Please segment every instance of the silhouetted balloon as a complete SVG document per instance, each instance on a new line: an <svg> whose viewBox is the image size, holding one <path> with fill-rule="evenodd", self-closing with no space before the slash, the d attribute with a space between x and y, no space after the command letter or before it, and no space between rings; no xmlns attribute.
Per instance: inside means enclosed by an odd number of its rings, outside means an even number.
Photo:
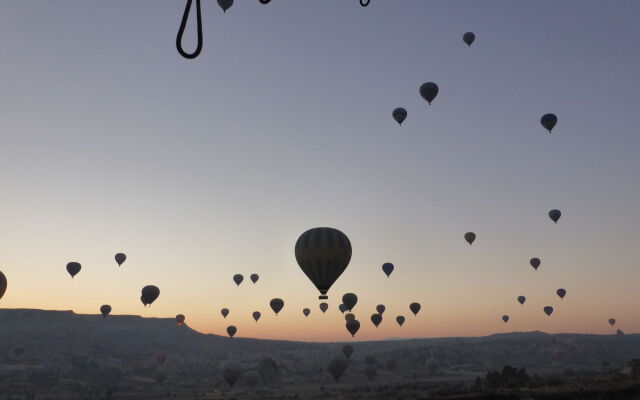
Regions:
<svg viewBox="0 0 640 400"><path fill-rule="evenodd" d="M371 381L376 377L377 373L377 368L375 364L367 364L364 369L364 373L368 380Z"/></svg>
<svg viewBox="0 0 640 400"><path fill-rule="evenodd" d="M566 294L566 290L562 288L558 289L556 293L557 293L558 296L562 299L564 298Z"/></svg>
<svg viewBox="0 0 640 400"><path fill-rule="evenodd" d="M237 331L237 328L235 326L231 325L229 326L228 326L226 330L230 338L233 338Z"/></svg>
<svg viewBox="0 0 640 400"><path fill-rule="evenodd" d="M223 9L223 12L226 12L229 8L233 6L234 0L217 0L218 5Z"/></svg>
<svg viewBox="0 0 640 400"><path fill-rule="evenodd" d="M540 120L540 122L544 128L551 132L552 130L555 126L557 122L557 116L553 114L550 113L543 115Z"/></svg>
<svg viewBox="0 0 640 400"><path fill-rule="evenodd" d="M545 313L549 316L553 313L553 307L549 306L545 306L544 309L543 309Z"/></svg>
<svg viewBox="0 0 640 400"><path fill-rule="evenodd" d="M254 273L250 275L250 280L255 284L259 279L259 275Z"/></svg>
<svg viewBox="0 0 640 400"><path fill-rule="evenodd" d="M144 298L144 296L141 296L140 299L144 306L146 307L148 304Z"/></svg>
<svg viewBox="0 0 640 400"><path fill-rule="evenodd" d="M100 311L104 319L105 318L110 314L110 313L112 309L110 305L103 305L100 307Z"/></svg>
<svg viewBox="0 0 640 400"><path fill-rule="evenodd" d="M551 209L548 214L550 219L555 223L560 219L561 215L561 211L557 209Z"/></svg>
<svg viewBox="0 0 640 400"><path fill-rule="evenodd" d="M381 316L385 311L386 309L384 305L380 304L376 306L376 310Z"/></svg>
<svg viewBox="0 0 640 400"><path fill-rule="evenodd" d="M295 255L297 262L302 270L321 293L320 299L327 299L326 293L347 267L350 261L352 253L351 244L347 236L337 229L331 228L313 228L303 233L298 239L295 246Z"/></svg>
<svg viewBox="0 0 640 400"><path fill-rule="evenodd" d="M421 307L421 306L419 303L415 302L413 303L411 303L409 307L413 314L416 315L420 311Z"/></svg>
<svg viewBox="0 0 640 400"><path fill-rule="evenodd" d="M376 329L382 321L382 315L377 313L371 315L371 319L372 323L376 326Z"/></svg>
<svg viewBox="0 0 640 400"><path fill-rule="evenodd" d="M330 361L328 366L328 370L334 378L337 383L340 378L345 371L347 367L348 363L346 359L342 357L337 357Z"/></svg>
<svg viewBox="0 0 640 400"><path fill-rule="evenodd" d="M517 299L520 304L524 304L526 300L526 297L524 296L518 296L518 298Z"/></svg>
<svg viewBox="0 0 640 400"><path fill-rule="evenodd" d="M233 280L237 285L238 287L241 284L244 278L242 274L236 274L233 276Z"/></svg>
<svg viewBox="0 0 640 400"><path fill-rule="evenodd" d="M305 317L309 317L308 316L310 313L312 311L308 308L304 308L303 311L303 315L304 313Z"/></svg>
<svg viewBox="0 0 640 400"><path fill-rule="evenodd" d="M612 318L611 317L608 321L611 326L614 326L616 323L616 319Z"/></svg>
<svg viewBox="0 0 640 400"><path fill-rule="evenodd" d="M406 118L407 116L407 110L401 107L397 107L399 108L394 109L392 113L393 118L400 126Z"/></svg>
<svg viewBox="0 0 640 400"><path fill-rule="evenodd" d="M503 315L502 318L502 319L506 324L509 320L509 316L507 315Z"/></svg>
<svg viewBox="0 0 640 400"><path fill-rule="evenodd" d="M352 311L352 310L355 306L356 305L358 300L357 295L356 295L352 293L347 293L342 296L342 301L347 311Z"/></svg>
<svg viewBox="0 0 640 400"><path fill-rule="evenodd" d="M325 302L323 302L319 304L319 307L324 314L328 309L329 305Z"/></svg>
<svg viewBox="0 0 640 400"><path fill-rule="evenodd" d="M353 346L348 344L347 344L342 347L342 351L344 355L345 355L347 359L350 359L350 356L353 354L354 350Z"/></svg>
<svg viewBox="0 0 640 400"><path fill-rule="evenodd" d="M118 265L119 266L120 266L124 263L126 259L126 255L123 253L117 253L114 258Z"/></svg>
<svg viewBox="0 0 640 400"><path fill-rule="evenodd" d="M343 313L346 311L346 308L344 304L340 304L338 307L342 314Z"/></svg>
<svg viewBox="0 0 640 400"><path fill-rule="evenodd" d="M259 385L261 380L259 372L255 370L251 370L244 374L243 381L245 384L251 388L253 388Z"/></svg>
<svg viewBox="0 0 640 400"><path fill-rule="evenodd" d="M177 314L175 318L178 325L180 326L184 323L185 319L185 316L182 314Z"/></svg>
<svg viewBox="0 0 640 400"><path fill-rule="evenodd" d="M258 311L256 311L252 313L252 315L254 319L256 322L260 319L261 315L262 314Z"/></svg>
<svg viewBox="0 0 640 400"><path fill-rule="evenodd" d="M396 320L399 326L402 326L405 320L405 317L401 315L400 315L396 317Z"/></svg>
<svg viewBox="0 0 640 400"><path fill-rule="evenodd" d="M271 0L260 0L258 1L262 4L269 4Z"/></svg>
<svg viewBox="0 0 640 400"><path fill-rule="evenodd" d="M382 265L382 269L388 278L392 272L394 269L394 265L391 263L385 263Z"/></svg>
<svg viewBox="0 0 640 400"><path fill-rule="evenodd" d="M616 335L620 336L624 335L624 332L622 330L618 329L617 328Z"/></svg>
<svg viewBox="0 0 640 400"><path fill-rule="evenodd" d="M7 287L7 279L5 275L0 271L0 299L3 297L6 291Z"/></svg>
<svg viewBox="0 0 640 400"><path fill-rule="evenodd" d="M432 82L428 82L423 84L422 84L419 90L420 94L430 105L433 100L434 100L438 93L439 90L438 85Z"/></svg>
<svg viewBox="0 0 640 400"><path fill-rule="evenodd" d="M284 305L284 301L282 299L278 298L275 298L270 301L270 306L275 313L276 315L280 312Z"/></svg>
<svg viewBox="0 0 640 400"><path fill-rule="evenodd" d="M226 318L229 313L229 309L225 308L223 308L221 309L221 313L224 319L225 318Z"/></svg>
<svg viewBox="0 0 640 400"><path fill-rule="evenodd" d="M71 276L72 278L80 272L81 268L81 264L77 262L69 262L66 267L66 268L68 272Z"/></svg>
<svg viewBox="0 0 640 400"><path fill-rule="evenodd" d="M469 47L474 42L475 38L475 34L472 32L466 32L463 36L463 40L465 44L467 44Z"/></svg>
<svg viewBox="0 0 640 400"><path fill-rule="evenodd" d="M222 376L229 385L229 386L233 386L234 384L242 374L242 368L240 364L235 361L229 360L224 363L221 368L222 372Z"/></svg>
<svg viewBox="0 0 640 400"><path fill-rule="evenodd" d="M361 0L359 1L361 6L363 7L367 7L369 5L370 1L371 0Z"/></svg>
<svg viewBox="0 0 640 400"><path fill-rule="evenodd" d="M152 285L148 285L143 288L141 292L142 295L143 303L150 305L159 297L160 291L158 287Z"/></svg>
<svg viewBox="0 0 640 400"><path fill-rule="evenodd" d="M530 264L533 268L537 270L541 263L541 260L538 258L531 258L530 260Z"/></svg>
<svg viewBox="0 0 640 400"><path fill-rule="evenodd" d="M347 313L346 315L345 313L345 319L346 321L355 320L355 315L351 313Z"/></svg>
<svg viewBox="0 0 640 400"><path fill-rule="evenodd" d="M474 242L476 238L476 234L473 232L467 232L466 234L465 232L464 238L471 246L473 242Z"/></svg>
<svg viewBox="0 0 640 400"><path fill-rule="evenodd" d="M356 334L360 327L360 324L358 320L354 319L353 319L346 322L346 327L350 334L351 332L352 336L352 338Z"/></svg>

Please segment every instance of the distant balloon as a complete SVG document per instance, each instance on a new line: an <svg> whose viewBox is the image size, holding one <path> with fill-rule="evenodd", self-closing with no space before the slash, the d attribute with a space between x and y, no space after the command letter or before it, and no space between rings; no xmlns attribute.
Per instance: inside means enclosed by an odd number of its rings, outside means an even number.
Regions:
<svg viewBox="0 0 640 400"><path fill-rule="evenodd" d="M259 279L259 275L254 273L250 275L250 280L255 284Z"/></svg>
<svg viewBox="0 0 640 400"><path fill-rule="evenodd" d="M257 323L261 316L261 313L258 311L256 311L252 313L253 318Z"/></svg>
<svg viewBox="0 0 640 400"><path fill-rule="evenodd" d="M304 308L303 311L304 316L307 317L308 317L309 313L310 315L311 310L308 308Z"/></svg>
<svg viewBox="0 0 640 400"><path fill-rule="evenodd" d="M476 238L476 234L473 232L468 232L464 234L464 238L471 246L473 242L474 242Z"/></svg>
<svg viewBox="0 0 640 400"><path fill-rule="evenodd" d="M260 384L261 380L259 372L256 370L251 370L247 372L246 372L243 377L243 381L248 387L253 388L254 388Z"/></svg>
<svg viewBox="0 0 640 400"><path fill-rule="evenodd" d="M466 32L463 36L463 40L465 44L467 44L469 47L474 42L475 38L475 34L472 32Z"/></svg>
<svg viewBox="0 0 640 400"><path fill-rule="evenodd" d="M232 387L237 380L239 379L242 374L242 368L240 364L235 361L229 360L224 363L221 367L223 377L228 384Z"/></svg>
<svg viewBox="0 0 640 400"><path fill-rule="evenodd" d="M228 326L226 330L230 338L233 338L237 331L237 328L235 326L231 325L229 326Z"/></svg>
<svg viewBox="0 0 640 400"><path fill-rule="evenodd" d="M337 383L340 379L340 378L345 371L347 367L348 363L346 359L342 357L337 357L330 361L328 366L328 370Z"/></svg>
<svg viewBox="0 0 640 400"><path fill-rule="evenodd" d="M284 305L284 301L282 299L278 298L275 298L270 301L270 306L277 316L278 314L282 309Z"/></svg>
<svg viewBox="0 0 640 400"><path fill-rule="evenodd" d="M351 313L347 313L346 315L345 313L345 319L346 321L355 320L355 315Z"/></svg>
<svg viewBox="0 0 640 400"><path fill-rule="evenodd" d="M370 2L370 0L361 0L359 1L361 6L364 7L368 6Z"/></svg>
<svg viewBox="0 0 640 400"><path fill-rule="evenodd" d="M509 320L509 316L507 315L503 315L502 318L502 319L506 324Z"/></svg>
<svg viewBox="0 0 640 400"><path fill-rule="evenodd" d="M114 258L118 265L119 266L120 266L124 263L126 259L126 255L123 253L117 253Z"/></svg>
<svg viewBox="0 0 640 400"><path fill-rule="evenodd" d="M439 90L438 85L432 82L428 82L423 84L422 84L419 90L420 94L430 105L433 100L434 100L438 93Z"/></svg>
<svg viewBox="0 0 640 400"><path fill-rule="evenodd" d="M381 316L384 313L385 309L386 309L384 305L380 304L376 306L376 310Z"/></svg>
<svg viewBox="0 0 640 400"><path fill-rule="evenodd" d="M365 366L364 373L365 375L369 381L373 381L377 374L377 368L375 364L368 364Z"/></svg>
<svg viewBox="0 0 640 400"><path fill-rule="evenodd" d="M611 317L608 321L611 326L614 326L616 323L616 319L612 318Z"/></svg>
<svg viewBox="0 0 640 400"><path fill-rule="evenodd" d="M421 306L419 303L415 302L413 303L411 303L409 307L413 314L416 315L420 311L421 307Z"/></svg>
<svg viewBox="0 0 640 400"><path fill-rule="evenodd" d="M7 287L7 279L5 275L0 271L0 299L3 297L6 291Z"/></svg>
<svg viewBox="0 0 640 400"><path fill-rule="evenodd" d="M141 292L142 296L141 298L145 304L146 305L150 305L159 297L160 291L158 287L152 285L148 285L143 288Z"/></svg>
<svg viewBox="0 0 640 400"><path fill-rule="evenodd" d="M236 274L233 276L233 280L236 284L238 287L241 284L244 278L242 274Z"/></svg>
<svg viewBox="0 0 640 400"><path fill-rule="evenodd" d="M224 319L225 318L226 318L229 313L229 309L225 308L223 308L221 309L221 313Z"/></svg>
<svg viewBox="0 0 640 400"><path fill-rule="evenodd" d="M342 296L342 301L347 311L352 311L352 310L355 306L356 305L358 300L357 295L356 295L352 293L347 293Z"/></svg>
<svg viewBox="0 0 640 400"><path fill-rule="evenodd" d="M346 308L344 304L339 304L339 306L338 307L342 314L343 313L346 311Z"/></svg>
<svg viewBox="0 0 640 400"><path fill-rule="evenodd" d="M103 305L100 307L100 311L103 317L104 318L105 318L109 315L112 310L111 306L109 305Z"/></svg>
<svg viewBox="0 0 640 400"><path fill-rule="evenodd" d="M562 288L561 288L556 291L556 292L558 296L562 299L566 296L566 290Z"/></svg>
<svg viewBox="0 0 640 400"><path fill-rule="evenodd" d="M379 326L382 321L382 315L377 313L371 315L371 319L372 323L376 326L376 328Z"/></svg>
<svg viewBox="0 0 640 400"><path fill-rule="evenodd" d="M557 209L552 209L554 210L550 210L548 214L550 219L555 223L557 223L561 216L561 211Z"/></svg>
<svg viewBox="0 0 640 400"><path fill-rule="evenodd" d="M184 323L185 319L185 316L182 314L177 314L175 318L178 325L180 326Z"/></svg>
<svg viewBox="0 0 640 400"><path fill-rule="evenodd" d="M624 335L624 332L622 330L618 329L617 328L616 335L620 336Z"/></svg>
<svg viewBox="0 0 640 400"><path fill-rule="evenodd" d="M354 319L346 322L346 328L351 334L353 338L361 326L358 320Z"/></svg>
<svg viewBox="0 0 640 400"><path fill-rule="evenodd" d="M538 258L531 258L530 260L530 264L533 268L537 270L541 263L541 260Z"/></svg>
<svg viewBox="0 0 640 400"><path fill-rule="evenodd" d="M271 0L260 0L258 1L262 4L269 4Z"/></svg>
<svg viewBox="0 0 640 400"><path fill-rule="evenodd" d="M349 359L351 358L349 357L353 354L354 350L353 346L348 344L347 344L342 347L342 351L346 358Z"/></svg>
<svg viewBox="0 0 640 400"><path fill-rule="evenodd" d="M405 321L405 317L401 315L400 315L396 317L396 321L400 327L401 326L402 326Z"/></svg>
<svg viewBox="0 0 640 400"><path fill-rule="evenodd" d="M549 317L553 312L553 307L549 306L545 306L543 310L544 310L544 311Z"/></svg>
<svg viewBox="0 0 640 400"><path fill-rule="evenodd" d="M217 0L218 5L224 10L222 11L226 13L227 10L233 6L234 0Z"/></svg>
<svg viewBox="0 0 640 400"><path fill-rule="evenodd" d="M400 125L403 123L407 116L407 110L401 107L397 107L399 108L394 109L392 113L392 116L395 121Z"/></svg>
<svg viewBox="0 0 640 400"><path fill-rule="evenodd" d="M521 305L525 303L526 299L526 297L524 296L518 296L517 301L518 299L518 301Z"/></svg>
<svg viewBox="0 0 640 400"><path fill-rule="evenodd" d="M555 126L557 122L557 116L553 114L550 113L543 115L540 120L540 122L544 128L551 132L552 130Z"/></svg>
<svg viewBox="0 0 640 400"><path fill-rule="evenodd" d="M319 304L319 306L320 310L324 313L328 310L329 306L326 302L323 302Z"/></svg>
<svg viewBox="0 0 640 400"><path fill-rule="evenodd" d="M80 272L81 268L81 264L77 262L69 262L66 267L66 268L68 272L71 276L72 278Z"/></svg>
<svg viewBox="0 0 640 400"><path fill-rule="evenodd" d="M388 278L392 272L394 269L394 265L391 263L387 263L389 262L382 264L382 269Z"/></svg>
<svg viewBox="0 0 640 400"><path fill-rule="evenodd" d="M295 246L295 255L297 262L302 270L321 293L320 300L327 299L326 295L329 289L344 271L347 267L350 261L352 253L352 249L351 244L347 236L339 230L331 228L313 228L303 233L298 239Z"/></svg>

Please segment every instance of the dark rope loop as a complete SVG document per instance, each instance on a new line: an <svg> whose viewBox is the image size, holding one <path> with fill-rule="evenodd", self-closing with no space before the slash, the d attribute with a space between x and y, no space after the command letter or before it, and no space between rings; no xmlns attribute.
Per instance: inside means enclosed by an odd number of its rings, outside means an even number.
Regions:
<svg viewBox="0 0 640 400"><path fill-rule="evenodd" d="M193 59L197 57L200 53L202 49L203 39L202 33L202 29L201 8L200 0L196 0L197 24L197 47L193 53L186 53L182 47L182 40L183 36L186 26L192 3L192 0L187 0L185 9L179 29L176 40L176 46L179 53L185 58L189 59Z"/></svg>
<svg viewBox="0 0 640 400"><path fill-rule="evenodd" d="M360 4L363 8L364 7L368 6L371 0L360 0Z"/></svg>

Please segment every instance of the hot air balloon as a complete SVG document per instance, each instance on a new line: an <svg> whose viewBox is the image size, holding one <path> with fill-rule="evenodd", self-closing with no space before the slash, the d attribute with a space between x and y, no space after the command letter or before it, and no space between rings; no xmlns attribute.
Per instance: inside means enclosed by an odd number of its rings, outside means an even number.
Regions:
<svg viewBox="0 0 640 400"><path fill-rule="evenodd" d="M352 293L347 293L342 296L342 301L347 311L352 311L352 310L355 306L356 305L358 300L357 295L356 295Z"/></svg>
<svg viewBox="0 0 640 400"><path fill-rule="evenodd" d="M468 232L464 234L464 238L471 246L473 242L474 242L476 238L476 234L473 232Z"/></svg>
<svg viewBox="0 0 640 400"><path fill-rule="evenodd" d="M6 291L7 287L7 279L5 275L0 271L0 299L3 297Z"/></svg>
<svg viewBox="0 0 640 400"><path fill-rule="evenodd" d="M384 305L380 304L376 306L376 310L381 316L384 313L385 309L386 309Z"/></svg>
<svg viewBox="0 0 640 400"><path fill-rule="evenodd" d="M185 316L182 314L177 314L175 318L178 325L178 326L182 326L185 320Z"/></svg>
<svg viewBox="0 0 640 400"><path fill-rule="evenodd" d="M319 304L320 311L321 310L324 314L328 309L329 305L325 302L323 302Z"/></svg>
<svg viewBox="0 0 640 400"><path fill-rule="evenodd" d="M344 304L339 304L338 309L339 307L340 312L343 313L346 311L346 306L345 308Z"/></svg>
<svg viewBox="0 0 640 400"><path fill-rule="evenodd" d="M217 0L218 5L222 8L224 13L226 13L227 10L233 6L234 0Z"/></svg>
<svg viewBox="0 0 640 400"><path fill-rule="evenodd" d="M259 275L254 273L250 275L250 280L255 284L259 279Z"/></svg>
<svg viewBox="0 0 640 400"><path fill-rule="evenodd" d="M253 318L257 323L261 316L261 313L258 311L256 311L252 313Z"/></svg>
<svg viewBox="0 0 640 400"><path fill-rule="evenodd" d="M531 258L530 261L530 265L536 270L537 270L541 263L541 260L538 258Z"/></svg>
<svg viewBox="0 0 640 400"><path fill-rule="evenodd" d="M223 377L228 384L232 387L237 380L239 379L242 374L242 368L240 364L235 361L230 360L223 363L221 367ZM222 0L218 0L219 2Z"/></svg>
<svg viewBox="0 0 640 400"><path fill-rule="evenodd" d="M221 309L221 313L224 319L225 318L226 318L229 313L229 309L225 308L223 308Z"/></svg>
<svg viewBox="0 0 640 400"><path fill-rule="evenodd" d="M561 211L557 209L553 209L549 211L548 215L551 220L555 223L557 223L561 216Z"/></svg>
<svg viewBox="0 0 640 400"><path fill-rule="evenodd" d="M282 299L278 298L275 298L270 301L270 306L277 316L279 312L280 312L284 305L284 301Z"/></svg>
<svg viewBox="0 0 640 400"><path fill-rule="evenodd" d="M517 301L518 299L518 301L521 305L525 303L526 299L526 297L524 296L518 296Z"/></svg>
<svg viewBox="0 0 640 400"><path fill-rule="evenodd" d="M229 326L228 326L226 330L230 338L233 338L237 331L237 328L235 326L231 325Z"/></svg>
<svg viewBox="0 0 640 400"><path fill-rule="evenodd" d="M509 316L507 315L503 315L502 318L502 319L506 324L509 320Z"/></svg>
<svg viewBox="0 0 640 400"><path fill-rule="evenodd" d="M624 335L624 332L622 330L618 329L617 328L616 335L620 336Z"/></svg>
<svg viewBox="0 0 640 400"><path fill-rule="evenodd" d="M391 263L387 262L382 265L382 269L388 278L392 272L394 269L394 265Z"/></svg>
<svg viewBox="0 0 640 400"><path fill-rule="evenodd" d="M555 126L557 122L557 116L553 114L549 113L544 115L543 115L540 120L541 125L550 132L552 131L552 130Z"/></svg>
<svg viewBox="0 0 640 400"><path fill-rule="evenodd" d="M562 288L561 288L556 291L556 292L558 296L562 299L564 298L566 294L566 290Z"/></svg>
<svg viewBox="0 0 640 400"><path fill-rule="evenodd" d="M126 259L126 255L123 253L117 253L114 258L118 265L119 266L120 266L124 263Z"/></svg>
<svg viewBox="0 0 640 400"><path fill-rule="evenodd" d="M347 344L342 347L342 351L346 358L349 359L351 358L349 357L353 354L354 350L353 346L348 344Z"/></svg>
<svg viewBox="0 0 640 400"><path fill-rule="evenodd" d="M258 1L262 4L269 4L271 0L260 0Z"/></svg>
<svg viewBox="0 0 640 400"><path fill-rule="evenodd" d="M110 313L112 309L110 305L103 305L100 307L100 311L104 319L105 318L110 314Z"/></svg>
<svg viewBox="0 0 640 400"><path fill-rule="evenodd" d="M370 0L359 0L360 4L362 7L366 7L370 4Z"/></svg>
<svg viewBox="0 0 640 400"><path fill-rule="evenodd" d="M150 305L159 297L160 291L158 287L152 285L148 285L143 288L141 292L142 296L141 298L143 302L143 304L148 305Z"/></svg>
<svg viewBox="0 0 640 400"><path fill-rule="evenodd" d="M69 262L66 267L66 268L68 272L71 276L72 278L80 272L81 268L81 264L77 262Z"/></svg>
<svg viewBox="0 0 640 400"><path fill-rule="evenodd" d="M328 370L334 378L337 383L340 378L345 371L347 367L348 363L346 359L342 357L337 357L330 361L328 366Z"/></svg>
<svg viewBox="0 0 640 400"><path fill-rule="evenodd" d="M310 315L311 310L308 308L304 308L303 311L304 316L307 317L308 317L309 313Z"/></svg>
<svg viewBox="0 0 640 400"><path fill-rule="evenodd" d="M243 381L248 387L253 388L254 388L259 385L261 380L259 372L256 370L251 370L247 372L246 372L243 377Z"/></svg>
<svg viewBox="0 0 640 400"><path fill-rule="evenodd" d="M432 82L428 82L423 84L422 84L419 90L420 95L430 104L434 100L438 93L439 90L438 85Z"/></svg>
<svg viewBox="0 0 640 400"><path fill-rule="evenodd" d="M327 299L326 293L347 267L350 261L352 253L351 244L347 236L337 229L329 228L313 228L303 233L298 239L295 246L295 255L297 262L302 270L321 293L320 300Z"/></svg>
<svg viewBox="0 0 640 400"><path fill-rule="evenodd" d="M393 110L392 115L393 118L400 126L406 118L407 116L407 110L401 107L398 107Z"/></svg>
<svg viewBox="0 0 640 400"><path fill-rule="evenodd" d="M358 320L354 319L353 319L346 322L346 328L352 335L353 338L361 326Z"/></svg>
<svg viewBox="0 0 640 400"><path fill-rule="evenodd" d="M411 303L409 307L412 312L414 315L415 316L420 311L421 307L421 306L419 303L415 302L413 303Z"/></svg>
<svg viewBox="0 0 640 400"><path fill-rule="evenodd" d="M372 323L376 326L376 329L382 321L382 315L378 314L379 313L375 313L371 315L371 319Z"/></svg>
<svg viewBox="0 0 640 400"><path fill-rule="evenodd" d="M377 368L375 364L368 364L365 366L364 373L365 375L369 381L373 381L377 374Z"/></svg>
<svg viewBox="0 0 640 400"><path fill-rule="evenodd" d="M244 279L242 274L236 274L233 276L233 280L236 284L238 286L242 283L243 279Z"/></svg>
<svg viewBox="0 0 640 400"><path fill-rule="evenodd" d="M553 313L553 307L549 306L545 306L543 309L545 313L549 316Z"/></svg>
<svg viewBox="0 0 640 400"><path fill-rule="evenodd" d="M463 40L465 44L466 44L470 47L473 42L474 42L475 38L475 34L472 32L466 32L463 36Z"/></svg>
<svg viewBox="0 0 640 400"><path fill-rule="evenodd" d="M355 315L351 313L347 313L346 315L345 313L345 319L346 321L355 320Z"/></svg>
<svg viewBox="0 0 640 400"><path fill-rule="evenodd" d="M608 321L611 326L614 326L616 323L616 319L612 318L611 317Z"/></svg>
<svg viewBox="0 0 640 400"><path fill-rule="evenodd" d="M396 320L399 326L402 326L405 320L405 317L401 315L400 315L396 317Z"/></svg>

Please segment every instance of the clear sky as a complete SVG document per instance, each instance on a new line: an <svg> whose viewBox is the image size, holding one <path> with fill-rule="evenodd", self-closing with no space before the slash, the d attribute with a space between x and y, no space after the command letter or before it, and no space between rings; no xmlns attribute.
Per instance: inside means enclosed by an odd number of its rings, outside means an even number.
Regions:
<svg viewBox="0 0 640 400"><path fill-rule="evenodd" d="M109 303L115 313L169 318L182 312L193 329L222 335L230 322L238 326L238 336L306 340L350 340L336 306L344 292L354 292L361 298L354 312L363 325L355 339L476 335L522 330L613 333L606 320L615 316L624 332L640 332L638 243L640 220L640 48L639 1L478 1L374 0L364 9L354 0L274 0L266 7L253 0L240 0L224 15L213 0L203 1L204 49L195 61L179 57L174 42L185 1L172 0L64 1L25 0L0 3L0 268L10 281L0 307L57 309L96 314L101 304ZM299 234L315 226L332 226L348 235L354 248L351 265L329 292L330 309L323 317L318 309L318 293L297 266L292 250ZM140 289L149 283L161 287L160 298L146 310L140 302ZM441 90L431 107L417 94L420 84L434 80ZM560 120L551 135L538 124L541 114L555 112ZM376 330L368 319L379 302L388 306L381 326ZM272 296L285 299L284 311L276 318L267 305ZM399 105L409 110L402 128L391 119L391 111ZM72 281L64 268L68 261L82 262L83 270ZM464 32L475 31L476 41L469 49L461 40ZM546 215L554 207L564 212L557 226ZM393 261L396 271L387 279L379 267ZM129 258L120 269L112 255L122 250ZM407 305L416 300L424 307L415 319ZM468 230L479 234L472 248L462 238ZM248 278L238 289L231 279L236 272ZM527 264L531 256L543 259L537 272ZM402 329L392 319L400 313L408 318ZM562 302L554 293L560 286L569 292ZM254 271L262 276L256 286L247 280ZM541 311L546 304L557 309L550 318ZM256 325L250 315L256 309L264 315ZM218 313L223 306L232 309L226 321ZM184 41L194 40L192 19ZM515 301L519 294L529 298L523 307ZM300 312L304 306L313 309L308 320ZM507 326L500 320L503 313L512 316Z"/></svg>

